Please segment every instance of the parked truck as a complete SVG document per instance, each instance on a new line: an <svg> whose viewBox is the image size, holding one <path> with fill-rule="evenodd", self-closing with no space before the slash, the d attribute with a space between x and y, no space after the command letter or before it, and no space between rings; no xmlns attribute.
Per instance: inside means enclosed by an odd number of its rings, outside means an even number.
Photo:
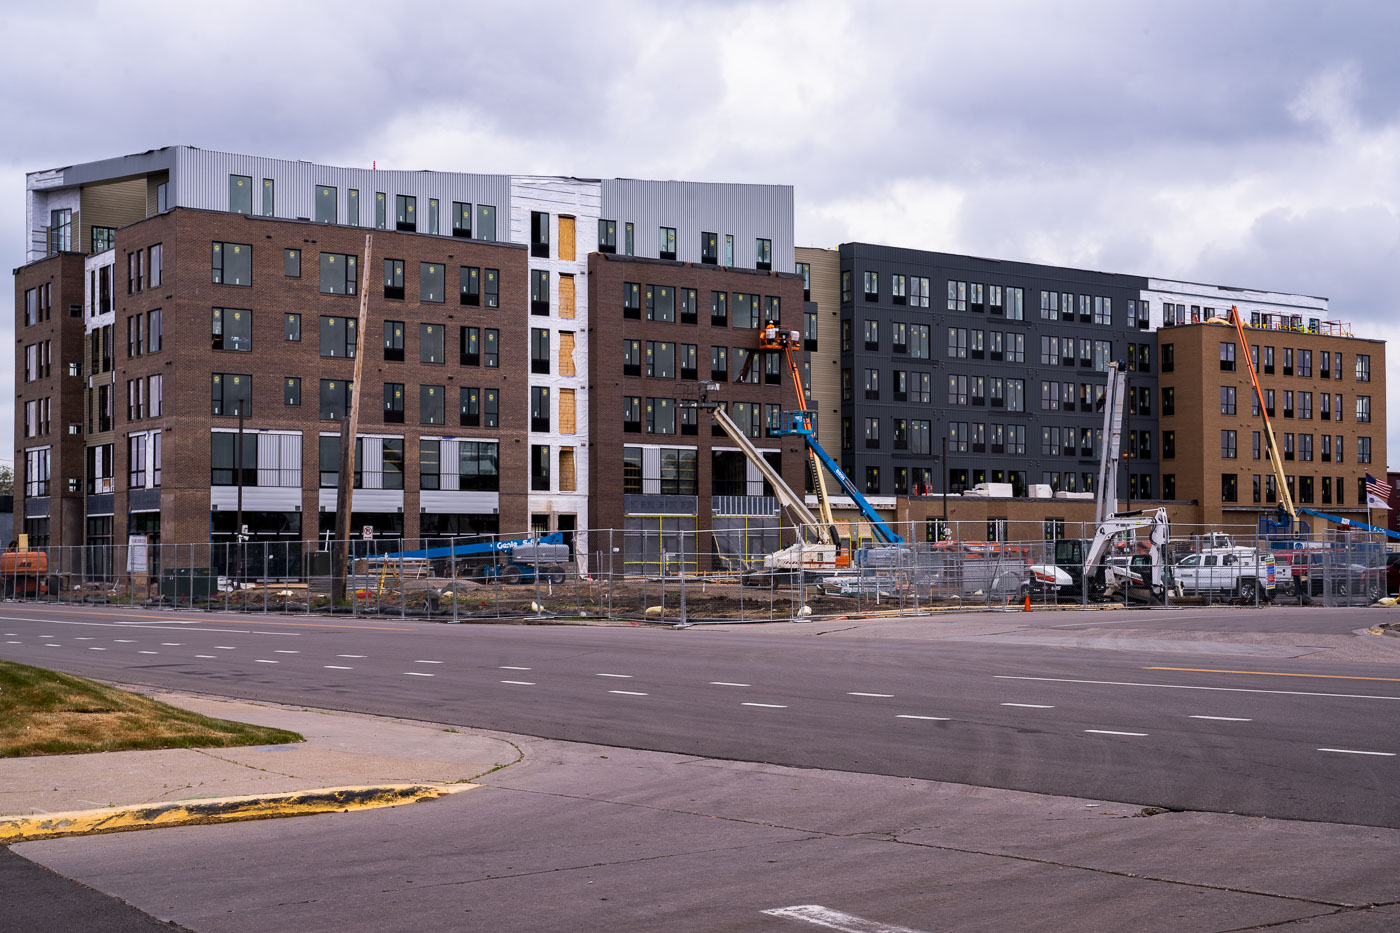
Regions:
<svg viewBox="0 0 1400 933"><path fill-rule="evenodd" d="M1255 548L1225 546L1190 555L1177 564L1173 576L1185 595L1230 598L1252 603L1258 599L1271 600L1276 592L1278 576L1275 560L1272 554L1261 555Z"/></svg>

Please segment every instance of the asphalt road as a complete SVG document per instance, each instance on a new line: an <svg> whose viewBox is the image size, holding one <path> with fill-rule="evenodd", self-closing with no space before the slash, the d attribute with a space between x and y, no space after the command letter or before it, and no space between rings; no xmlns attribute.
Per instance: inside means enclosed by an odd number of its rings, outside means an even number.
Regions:
<svg viewBox="0 0 1400 933"><path fill-rule="evenodd" d="M784 632L681 632L651 629L427 624L6 605L0 608L0 657L112 680L238 697L425 719L534 736L717 758L927 779L1165 807L1400 828L1400 801L1393 791L1400 773L1400 669L1393 665L1255 656L1226 644L1217 656L1191 652L1115 650L907 639L795 638Z"/></svg>

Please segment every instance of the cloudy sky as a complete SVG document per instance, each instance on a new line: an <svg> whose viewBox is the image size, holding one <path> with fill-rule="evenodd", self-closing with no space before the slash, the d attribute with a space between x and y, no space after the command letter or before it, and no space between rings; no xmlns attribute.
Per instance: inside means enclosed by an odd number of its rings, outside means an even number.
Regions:
<svg viewBox="0 0 1400 933"><path fill-rule="evenodd" d="M0 249L12 268L24 262L24 172L174 144L340 164L403 168L789 183L796 188L798 244L828 246L850 239L1326 296L1361 336L1400 338L1391 278L1400 254L1400 4L1380 2L940 2L505 2L167 3L50 1L1 10L4 139L0 149ZM0 458L10 458L12 411L0 403ZM0 290L0 323L13 327L13 287ZM1391 448L1400 453L1399 405L1390 415ZM13 356L0 358L0 384L10 384ZM1400 354L1392 353L1388 376L1400 378Z"/></svg>

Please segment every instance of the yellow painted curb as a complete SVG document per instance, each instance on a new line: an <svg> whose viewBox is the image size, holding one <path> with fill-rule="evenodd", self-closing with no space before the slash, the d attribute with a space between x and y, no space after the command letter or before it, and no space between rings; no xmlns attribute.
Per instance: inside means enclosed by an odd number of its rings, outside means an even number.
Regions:
<svg viewBox="0 0 1400 933"><path fill-rule="evenodd" d="M68 836L108 833L164 827L286 817L387 807L427 800L479 786L468 782L448 785L404 784L336 787L269 795L232 796L207 800L144 804L96 810L0 817L0 845Z"/></svg>

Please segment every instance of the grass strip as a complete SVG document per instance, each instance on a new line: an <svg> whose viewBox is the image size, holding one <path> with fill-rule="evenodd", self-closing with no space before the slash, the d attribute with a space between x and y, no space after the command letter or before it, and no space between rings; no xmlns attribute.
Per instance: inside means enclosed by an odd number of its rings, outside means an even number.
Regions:
<svg viewBox="0 0 1400 933"><path fill-rule="evenodd" d="M208 717L80 677L26 665L0 660L0 758L84 753L105 751L221 747L280 744L305 741L295 732Z"/></svg>

